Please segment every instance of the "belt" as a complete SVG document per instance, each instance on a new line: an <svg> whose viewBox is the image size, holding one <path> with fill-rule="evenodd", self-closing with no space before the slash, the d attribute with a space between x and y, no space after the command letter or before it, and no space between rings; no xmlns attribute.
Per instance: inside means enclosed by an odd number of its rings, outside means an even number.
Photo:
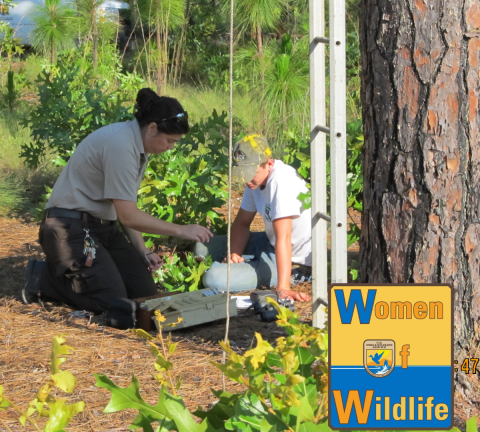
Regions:
<svg viewBox="0 0 480 432"><path fill-rule="evenodd" d="M86 223L87 222L95 222L103 224L110 224L116 221L105 220L97 218L86 212L74 210L65 209L54 207L45 210L47 218L68 218L82 220Z"/></svg>

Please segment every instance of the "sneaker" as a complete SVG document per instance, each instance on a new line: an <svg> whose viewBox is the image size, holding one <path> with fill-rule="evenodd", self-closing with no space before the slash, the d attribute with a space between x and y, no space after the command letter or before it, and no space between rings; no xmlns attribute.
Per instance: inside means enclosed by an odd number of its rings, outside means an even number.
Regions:
<svg viewBox="0 0 480 432"><path fill-rule="evenodd" d="M44 268L47 262L31 259L28 263L25 270L25 278L26 280L24 288L22 290L22 299L25 304L33 303L38 301L40 296L40 279Z"/></svg>

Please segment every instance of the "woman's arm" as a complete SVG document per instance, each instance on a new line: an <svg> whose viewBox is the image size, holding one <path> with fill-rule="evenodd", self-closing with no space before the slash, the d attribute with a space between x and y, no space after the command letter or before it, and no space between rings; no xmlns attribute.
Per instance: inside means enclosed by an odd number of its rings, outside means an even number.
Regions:
<svg viewBox="0 0 480 432"><path fill-rule="evenodd" d="M180 225L164 221L156 218L138 209L136 202L123 200L112 199L119 221L123 226L142 233L157 234L178 237L199 242L208 242L213 235L208 229L202 226L194 224L188 225Z"/></svg>
<svg viewBox="0 0 480 432"><path fill-rule="evenodd" d="M142 235L140 232L126 226L122 226L124 231L131 243L139 253L149 267L152 272L158 270L161 266L163 262L161 258L156 253L152 253L149 249L145 247L145 243Z"/></svg>

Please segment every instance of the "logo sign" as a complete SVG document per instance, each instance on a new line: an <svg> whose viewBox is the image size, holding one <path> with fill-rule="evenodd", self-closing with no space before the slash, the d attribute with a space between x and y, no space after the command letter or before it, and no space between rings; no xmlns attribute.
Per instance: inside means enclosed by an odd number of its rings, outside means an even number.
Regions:
<svg viewBox="0 0 480 432"><path fill-rule="evenodd" d="M453 291L449 285L412 284L408 285L361 285L335 284L329 288L329 426L333 429L373 429L387 430L450 429L453 425Z"/></svg>
<svg viewBox="0 0 480 432"><path fill-rule="evenodd" d="M393 370L395 366L395 342L392 340L368 340L364 342L364 362L363 362L365 370L371 375L379 378L388 376Z"/></svg>

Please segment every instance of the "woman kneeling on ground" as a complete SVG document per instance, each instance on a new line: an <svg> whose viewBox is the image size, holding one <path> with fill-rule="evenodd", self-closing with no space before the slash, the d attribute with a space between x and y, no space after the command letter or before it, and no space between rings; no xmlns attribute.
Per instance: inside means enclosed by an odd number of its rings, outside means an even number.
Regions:
<svg viewBox="0 0 480 432"><path fill-rule="evenodd" d="M98 313L107 312L108 324L120 328L134 327L135 303L129 299L155 295L158 291L150 273L160 267L161 259L145 247L142 233L159 234L203 242L208 242L212 234L207 228L197 225L179 225L160 220L142 211L137 208L137 193L145 171L149 154L159 154L171 149L189 130L187 113L176 99L160 96L148 88L138 91L135 120L102 127L85 138L76 149L55 184L41 222L39 236L41 246L46 256L46 261L29 260L25 273L27 281L22 292L23 302L30 303L42 297L66 303L78 309ZM121 224L126 237L117 226L117 219Z"/></svg>

